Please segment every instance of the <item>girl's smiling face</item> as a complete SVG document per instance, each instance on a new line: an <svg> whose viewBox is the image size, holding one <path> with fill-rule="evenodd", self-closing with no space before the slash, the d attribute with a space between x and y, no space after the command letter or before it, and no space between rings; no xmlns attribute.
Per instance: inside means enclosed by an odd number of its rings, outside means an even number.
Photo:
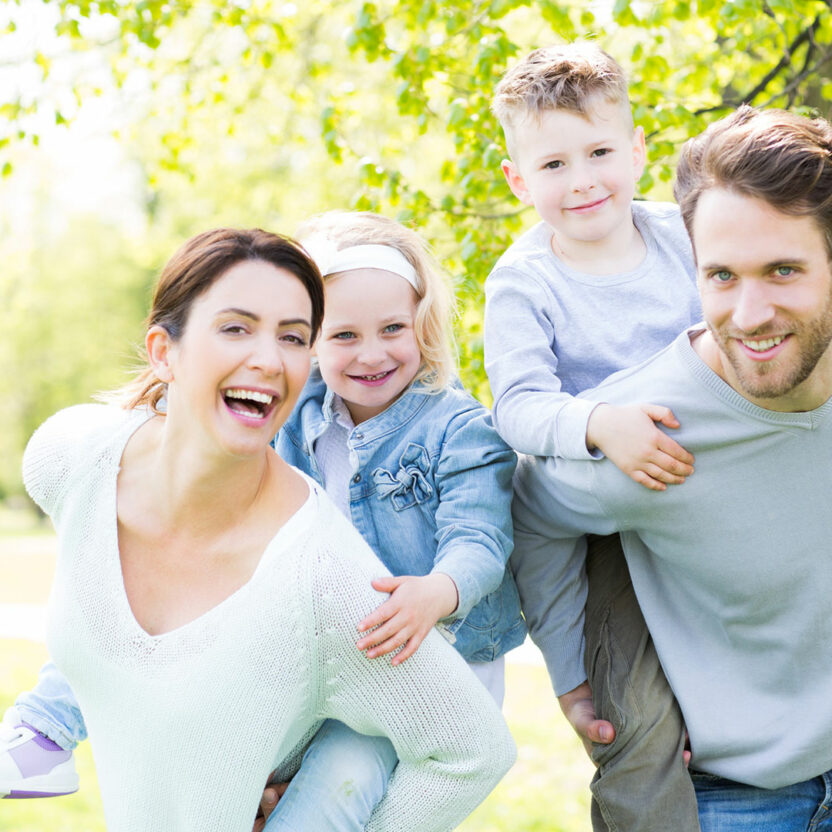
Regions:
<svg viewBox="0 0 832 832"><path fill-rule="evenodd" d="M315 348L322 376L329 389L342 398L356 424L381 413L410 385L421 367L422 360L414 329L418 299L415 290L404 278L382 269L366 268L342 272L327 278L325 286L325 312L321 334Z"/></svg>
<svg viewBox="0 0 832 832"><path fill-rule="evenodd" d="M157 375L168 383L168 415L174 418L181 412L193 431L195 425L225 451L241 456L262 451L288 417L307 378L310 364L311 300L303 284L291 272L260 260L245 260L232 266L192 303L181 338L174 342L161 326L153 326L148 334L148 353L157 366Z"/></svg>

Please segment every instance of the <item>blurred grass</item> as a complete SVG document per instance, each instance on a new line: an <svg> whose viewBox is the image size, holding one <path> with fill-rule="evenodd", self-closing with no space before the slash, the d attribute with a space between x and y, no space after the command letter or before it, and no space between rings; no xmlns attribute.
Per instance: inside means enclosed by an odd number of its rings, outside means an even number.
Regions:
<svg viewBox="0 0 832 832"><path fill-rule="evenodd" d="M508 662L504 712L518 746L518 759L514 767L479 809L458 828L465 832L590 832L588 783L593 770L578 741L560 713L544 668L536 665ZM26 522L0 509L0 603L45 603L51 581L56 547L54 536L33 518ZM44 800L0 801L0 832L106 832L89 743L82 743L75 753L82 789L74 795ZM33 687L46 654L44 645L22 640L0 639L0 714L11 703L19 691Z"/></svg>

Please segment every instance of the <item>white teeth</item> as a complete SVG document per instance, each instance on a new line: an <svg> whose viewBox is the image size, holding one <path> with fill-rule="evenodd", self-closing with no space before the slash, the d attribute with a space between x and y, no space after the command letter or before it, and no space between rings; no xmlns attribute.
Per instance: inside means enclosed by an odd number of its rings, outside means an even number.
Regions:
<svg viewBox="0 0 832 832"><path fill-rule="evenodd" d="M267 405L271 404L274 396L257 391L240 388L234 388L225 391L225 396L231 398L255 401Z"/></svg>
<svg viewBox="0 0 832 832"><path fill-rule="evenodd" d="M772 348L782 342L785 336L779 336L777 337L771 338L759 341L745 340L743 338L742 343L748 348L758 352L763 352Z"/></svg>

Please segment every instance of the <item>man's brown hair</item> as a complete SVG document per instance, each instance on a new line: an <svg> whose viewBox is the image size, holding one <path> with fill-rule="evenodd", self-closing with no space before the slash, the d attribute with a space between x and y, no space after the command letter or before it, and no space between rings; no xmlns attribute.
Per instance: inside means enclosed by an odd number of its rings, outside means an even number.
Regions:
<svg viewBox="0 0 832 832"><path fill-rule="evenodd" d="M832 125L823 118L812 119L779 109L757 110L744 104L732 114L712 124L700 135L688 140L682 148L674 190L689 236L700 195L709 189L720 188L763 200L783 214L813 217L824 234L829 254L832 260Z"/></svg>

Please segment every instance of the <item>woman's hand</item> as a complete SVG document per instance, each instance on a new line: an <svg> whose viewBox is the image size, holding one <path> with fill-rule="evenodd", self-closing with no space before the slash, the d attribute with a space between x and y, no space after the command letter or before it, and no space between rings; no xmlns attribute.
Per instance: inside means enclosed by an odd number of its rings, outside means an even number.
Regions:
<svg viewBox="0 0 832 832"><path fill-rule="evenodd" d="M371 585L378 591L391 593L390 597L358 624L359 632L371 631L357 642L358 649L367 651L368 658L374 658L402 648L392 659L392 665L398 665L414 654L427 634L439 620L452 614L458 605L458 593L454 581L445 573L434 573L424 576L410 576L386 577L373 580Z"/></svg>

